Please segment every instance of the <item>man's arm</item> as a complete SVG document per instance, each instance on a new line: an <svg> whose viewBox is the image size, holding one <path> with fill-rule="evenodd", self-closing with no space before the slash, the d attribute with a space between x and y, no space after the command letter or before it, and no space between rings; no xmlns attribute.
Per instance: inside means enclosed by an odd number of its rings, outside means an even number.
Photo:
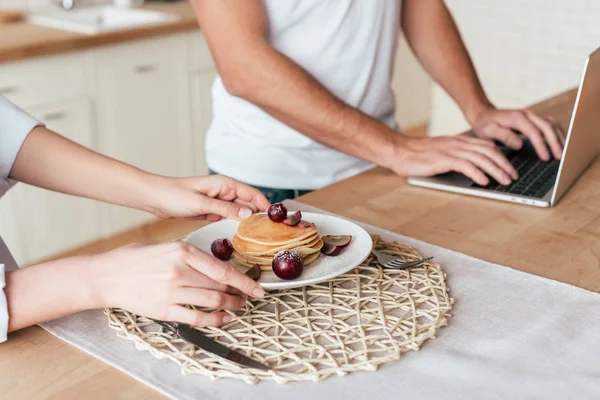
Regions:
<svg viewBox="0 0 600 400"><path fill-rule="evenodd" d="M453 19L443 0L404 0L402 11L402 28L409 44L417 58L427 71L453 98L462 110L466 118L480 137L499 140L513 148L520 148L522 141L511 129L518 130L530 139L540 157L547 161L550 157L545 141L549 146L555 158L560 158L564 141L562 130L551 120L545 119L528 110L497 110L487 97L481 85L472 62Z"/></svg>
<svg viewBox="0 0 600 400"><path fill-rule="evenodd" d="M261 0L230 1L194 0L193 5L224 84L229 93L250 101L295 129L321 143L372 162L392 159L394 150L402 139L392 129L337 99L322 85L303 69L267 43L267 21L264 8Z"/></svg>
<svg viewBox="0 0 600 400"><path fill-rule="evenodd" d="M391 169L401 175L427 176L454 170L465 174L482 185L489 181L482 171L507 184L517 173L504 157L486 143L461 138L427 139L412 139L400 135L385 125L334 97L326 88L293 61L272 47L267 40L267 20L262 0L193 0L192 3L226 89L233 95L251 102L294 129L322 144Z"/></svg>

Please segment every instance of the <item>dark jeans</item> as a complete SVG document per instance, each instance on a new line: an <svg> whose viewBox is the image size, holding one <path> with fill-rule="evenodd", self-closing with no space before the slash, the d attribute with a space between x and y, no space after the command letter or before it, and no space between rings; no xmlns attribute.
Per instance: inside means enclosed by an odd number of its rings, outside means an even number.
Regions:
<svg viewBox="0 0 600 400"><path fill-rule="evenodd" d="M284 189L270 188L257 186L251 185L261 191L272 204L281 202L288 199L292 199L303 195L311 192L311 190L288 189ZM216 171L209 170L210 175L214 175L218 174Z"/></svg>

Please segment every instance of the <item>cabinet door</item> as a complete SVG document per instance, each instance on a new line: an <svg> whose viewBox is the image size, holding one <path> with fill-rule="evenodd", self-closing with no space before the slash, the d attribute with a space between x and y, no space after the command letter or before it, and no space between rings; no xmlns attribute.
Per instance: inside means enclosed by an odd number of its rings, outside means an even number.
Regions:
<svg viewBox="0 0 600 400"><path fill-rule="evenodd" d="M0 235L6 244L18 265L25 265L30 259L26 252L26 248L23 235L24 231L20 229L19 218L18 220L17 210L22 207L20 184L14 187L0 199ZM4 261L0 259L0 264Z"/></svg>
<svg viewBox="0 0 600 400"><path fill-rule="evenodd" d="M167 176L184 176L193 174L194 167L191 131L189 77L187 66L186 42L181 36L164 39L132 43L100 50L93 54L96 76L99 137L99 150L103 153L147 171ZM147 213L113 206L103 206L103 232L108 234L134 227L152 219Z"/></svg>
<svg viewBox="0 0 600 400"><path fill-rule="evenodd" d="M24 184L19 184L13 189L16 195L20 196L20 205L17 209L18 224L21 230L21 237L26 238L24 245L30 262L37 261L57 254L97 239L100 235L97 202L92 200L75 197L42 189ZM79 99L68 102L27 109L33 116L45 123L47 127L87 147L92 147L94 135L91 122L90 105L86 99Z"/></svg>
<svg viewBox="0 0 600 400"><path fill-rule="evenodd" d="M204 175L208 174L208 169L205 159L205 136L213 117L211 88L217 75L216 70L207 70L201 73L194 73L191 78L191 100L194 152L195 174L200 175Z"/></svg>

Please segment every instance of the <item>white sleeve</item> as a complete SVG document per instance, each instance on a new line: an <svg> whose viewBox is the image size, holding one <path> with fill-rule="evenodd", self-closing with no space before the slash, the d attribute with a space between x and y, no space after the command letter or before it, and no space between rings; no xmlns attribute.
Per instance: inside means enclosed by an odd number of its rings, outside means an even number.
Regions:
<svg viewBox="0 0 600 400"><path fill-rule="evenodd" d="M0 289L2 290L0 298L0 343L7 340L8 326L9 318L8 313L7 302L6 297L4 293L5 281L5 264L0 262Z"/></svg>
<svg viewBox="0 0 600 400"><path fill-rule="evenodd" d="M0 95L0 178L7 179L21 146L32 129L40 124L38 121L20 109ZM0 196L4 193L0 192Z"/></svg>
<svg viewBox="0 0 600 400"><path fill-rule="evenodd" d="M8 178L18 153L24 141L33 128L41 124L39 122L0 95L0 197L7 191L11 184ZM7 301L4 291L5 283L5 272L13 270L17 268L17 266L1 238L0 239L0 342L6 341L7 337L9 314L8 316Z"/></svg>

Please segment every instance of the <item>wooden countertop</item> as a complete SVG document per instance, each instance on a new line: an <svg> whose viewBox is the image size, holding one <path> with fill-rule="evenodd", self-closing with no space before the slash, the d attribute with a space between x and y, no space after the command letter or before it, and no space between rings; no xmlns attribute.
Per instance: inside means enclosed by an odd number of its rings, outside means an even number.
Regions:
<svg viewBox="0 0 600 400"><path fill-rule="evenodd" d="M178 16L179 20L154 26L138 27L121 31L90 35L44 27L23 22L0 25L0 62L14 61L32 57L47 55L70 51L90 48L98 46L174 33L199 28L191 5L186 0L174 3L154 3L142 6L145 9L165 12Z"/></svg>
<svg viewBox="0 0 600 400"><path fill-rule="evenodd" d="M555 208L544 209L465 196L412 187L406 184L404 179L382 169L376 169L302 197L300 201L326 210L447 248L600 293L600 162L595 162ZM35 398L48 397L66 399L99 396L103 398L162 398L160 394L111 367L52 336L37 326L9 334L9 341L0 346L0 392L7 398ZM178 221L159 221L150 225L88 246L71 254L108 250L134 241L157 242L181 238L201 226L202 222ZM575 95L573 90L533 107L542 113L555 116L563 126L567 126Z"/></svg>

